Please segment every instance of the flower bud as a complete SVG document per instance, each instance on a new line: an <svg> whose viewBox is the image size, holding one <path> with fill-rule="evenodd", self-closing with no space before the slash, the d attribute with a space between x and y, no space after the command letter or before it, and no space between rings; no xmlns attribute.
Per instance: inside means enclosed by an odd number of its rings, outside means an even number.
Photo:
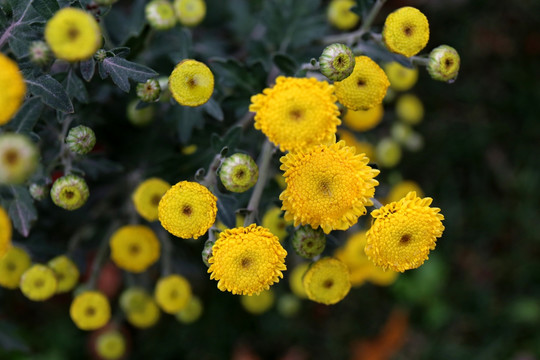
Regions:
<svg viewBox="0 0 540 360"><path fill-rule="evenodd" d="M320 69L321 73L331 80L337 81L341 81L348 77L353 72L355 65L355 58L350 48L342 44L335 43L326 47L319 59Z"/></svg>
<svg viewBox="0 0 540 360"><path fill-rule="evenodd" d="M50 194L53 202L58 206L68 210L76 210L85 204L89 195L89 190L84 179L75 175L67 175L57 179L52 186Z"/></svg>
<svg viewBox="0 0 540 360"><path fill-rule="evenodd" d="M91 151L96 143L96 139L94 131L90 128L82 125L80 125L70 129L67 136L65 140L68 147L72 152L83 155Z"/></svg>
<svg viewBox="0 0 540 360"><path fill-rule="evenodd" d="M29 192L32 197L33 198L38 201L44 200L47 196L47 187L43 185L32 183L29 187Z"/></svg>
<svg viewBox="0 0 540 360"><path fill-rule="evenodd" d="M154 79L150 79L143 83L139 83L136 88L136 92L138 97L141 101L147 102L151 102L156 101L159 97L161 92L161 88L158 80Z"/></svg>
<svg viewBox="0 0 540 360"><path fill-rule="evenodd" d="M442 45L432 50L429 56L429 62L427 66L427 70L432 78L439 81L445 81L450 83L454 82L458 74L460 66L460 57L457 51L451 47L446 45Z"/></svg>
<svg viewBox="0 0 540 360"><path fill-rule="evenodd" d="M47 44L43 41L33 41L30 45L29 51L30 57L31 62L35 64L40 66L44 66L48 64L52 59L52 54L50 49Z"/></svg>
<svg viewBox="0 0 540 360"><path fill-rule="evenodd" d="M146 17L151 27L160 30L164 30L169 29L175 26L176 22L176 17L174 9L172 5L169 1L165 0L154 0L146 5L145 12Z"/></svg>
<svg viewBox="0 0 540 360"><path fill-rule="evenodd" d="M99 62L103 62L107 57L107 53L104 49L100 49L98 50L97 50L94 56L95 60Z"/></svg>
<svg viewBox="0 0 540 360"><path fill-rule="evenodd" d="M219 173L221 181L227 190L238 193L244 192L254 186L258 178L258 169L257 165L249 155L237 153L223 160Z"/></svg>
<svg viewBox="0 0 540 360"><path fill-rule="evenodd" d="M0 185L5 184L20 184L26 181L34 172L38 164L38 150L35 144L25 135L13 133L4 133L0 135Z"/></svg>
<svg viewBox="0 0 540 360"><path fill-rule="evenodd" d="M302 226L294 233L292 242L295 252L300 256L307 259L311 259L323 252L326 244L326 238L324 232L320 228L315 230L308 226Z"/></svg>
<svg viewBox="0 0 540 360"><path fill-rule="evenodd" d="M209 240L207 240L204 245L204 247L202 253L202 259L206 266L209 267L210 265L208 261L212 256L212 249L215 243L215 241Z"/></svg>

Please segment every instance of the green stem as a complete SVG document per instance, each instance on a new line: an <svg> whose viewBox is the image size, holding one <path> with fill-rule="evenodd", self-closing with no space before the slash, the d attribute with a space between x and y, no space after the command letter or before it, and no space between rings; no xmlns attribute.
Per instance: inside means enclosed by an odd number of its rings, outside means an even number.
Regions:
<svg viewBox="0 0 540 360"><path fill-rule="evenodd" d="M200 181L200 184L210 189L214 187L217 183L217 171L219 168L223 159L224 158L220 155L222 154L217 154L212 161L208 169L207 173L202 181Z"/></svg>
<svg viewBox="0 0 540 360"><path fill-rule="evenodd" d="M382 203L377 200L377 199L373 197L374 198L371 198L372 203L373 201L373 206L378 209L380 209L383 205Z"/></svg>
<svg viewBox="0 0 540 360"><path fill-rule="evenodd" d="M270 141L266 139L261 152L258 163L259 171L259 177L254 189L247 207L247 211L248 213L245 218L244 225L245 227L253 223L256 217L258 209L262 194L267 182L269 174L271 159L274 152L275 148Z"/></svg>
<svg viewBox="0 0 540 360"><path fill-rule="evenodd" d="M67 117L64 121L62 125L62 130L60 136L60 142L61 146L59 154L60 159L62 165L64 169L64 175L67 175L71 173L73 156L71 152L67 147L65 140L71 123L73 119L72 117Z"/></svg>
<svg viewBox="0 0 540 360"><path fill-rule="evenodd" d="M116 220L111 225L102 240L99 246L98 251L93 262L89 280L88 281L88 285L89 289L95 289L98 278L102 267L107 259L108 252L109 248L109 240L114 231L118 228L119 224Z"/></svg>
<svg viewBox="0 0 540 360"><path fill-rule="evenodd" d="M387 0L377 0L370 12L363 22L363 23L359 31L362 31L362 34L368 31L371 27L374 20L384 4Z"/></svg>
<svg viewBox="0 0 540 360"><path fill-rule="evenodd" d="M168 235L165 231L161 226L155 226L153 227L157 234L159 239L162 245L161 266L162 265L161 273L162 277L169 276L172 272L172 260L173 246L171 241Z"/></svg>
<svg viewBox="0 0 540 360"><path fill-rule="evenodd" d="M428 66L429 62L429 58L418 56L413 56L409 58L412 62L413 64L421 66Z"/></svg>

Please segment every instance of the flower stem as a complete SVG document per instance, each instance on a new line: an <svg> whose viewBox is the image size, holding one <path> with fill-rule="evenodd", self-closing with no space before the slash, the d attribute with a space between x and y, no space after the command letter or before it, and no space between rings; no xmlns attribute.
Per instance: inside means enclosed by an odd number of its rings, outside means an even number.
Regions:
<svg viewBox="0 0 540 360"><path fill-rule="evenodd" d="M380 209L383 205L382 203L377 200L377 199L373 197L373 198L369 199L373 202L373 206L378 209Z"/></svg>
<svg viewBox="0 0 540 360"><path fill-rule="evenodd" d="M384 4L387 0L377 0L366 18L363 23L360 29L361 32L362 30L362 34L368 31L372 25L373 22Z"/></svg>
<svg viewBox="0 0 540 360"><path fill-rule="evenodd" d="M429 59L424 57L418 56L414 56L410 57L410 59L413 64L423 66L428 66L429 62Z"/></svg>
<svg viewBox="0 0 540 360"><path fill-rule="evenodd" d="M205 186L211 190L217 183L217 171L219 168L223 159L222 155L218 152L213 159L203 180L199 181L201 185Z"/></svg>
<svg viewBox="0 0 540 360"><path fill-rule="evenodd" d="M108 252L109 248L109 240L114 231L118 228L119 224L116 220L111 225L102 240L100 244L96 255L93 262L89 280L88 281L88 287L91 289L95 289L98 278L102 267L107 259Z"/></svg>
<svg viewBox="0 0 540 360"><path fill-rule="evenodd" d="M170 275L172 272L172 260L173 246L171 241L168 235L165 231L161 226L153 226L162 245L161 265L162 265L161 271L161 275L164 277Z"/></svg>

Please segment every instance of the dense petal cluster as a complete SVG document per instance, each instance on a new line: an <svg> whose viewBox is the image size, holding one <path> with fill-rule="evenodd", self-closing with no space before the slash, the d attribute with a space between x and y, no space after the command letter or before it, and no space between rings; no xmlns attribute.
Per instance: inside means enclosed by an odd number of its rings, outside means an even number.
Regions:
<svg viewBox="0 0 540 360"><path fill-rule="evenodd" d="M156 283L155 296L156 301L162 310L170 314L174 314L181 310L187 306L192 295L190 283L182 276L174 274L162 278Z"/></svg>
<svg viewBox="0 0 540 360"><path fill-rule="evenodd" d="M83 330L95 330L100 328L107 324L111 315L111 311L109 302L105 295L98 291L84 291L75 297L70 306L70 314L71 318L77 327Z"/></svg>
<svg viewBox="0 0 540 360"><path fill-rule="evenodd" d="M140 225L128 225L120 228L111 236L110 240L111 254L111 258L115 263L119 267L130 272L139 273L144 271L158 260L160 255L160 244L155 234L149 227Z"/></svg>
<svg viewBox="0 0 540 360"><path fill-rule="evenodd" d="M26 90L26 85L18 67L18 64L0 52L0 89L3 89L0 93L0 126L7 123L19 109L23 101Z"/></svg>
<svg viewBox="0 0 540 360"><path fill-rule="evenodd" d="M390 51L409 57L415 55L425 47L429 39L429 24L427 19L424 14L417 9L412 7L403 7L391 13L386 19L382 34L383 40Z"/></svg>
<svg viewBox="0 0 540 360"><path fill-rule="evenodd" d="M328 305L334 304L340 301L347 295L350 290L351 284L350 282L349 271L346 265L338 259L326 257L315 262L306 272L303 279L304 288L309 299L313 301Z"/></svg>
<svg viewBox="0 0 540 360"><path fill-rule="evenodd" d="M204 63L191 59L180 61L176 66L169 78L169 88L175 100L180 104L186 106L194 107L202 105L210 99L214 89L214 76L209 68Z"/></svg>
<svg viewBox="0 0 540 360"><path fill-rule="evenodd" d="M39 264L34 264L23 273L20 282L20 288L22 293L31 300L36 301L43 301L48 299L55 294L57 287L57 280L53 270L46 266Z"/></svg>
<svg viewBox="0 0 540 360"><path fill-rule="evenodd" d="M160 201L163 196L171 187L169 183L159 178L151 178L144 181L138 185L132 196L133 203L138 214L148 221L154 221L158 219L158 206Z"/></svg>

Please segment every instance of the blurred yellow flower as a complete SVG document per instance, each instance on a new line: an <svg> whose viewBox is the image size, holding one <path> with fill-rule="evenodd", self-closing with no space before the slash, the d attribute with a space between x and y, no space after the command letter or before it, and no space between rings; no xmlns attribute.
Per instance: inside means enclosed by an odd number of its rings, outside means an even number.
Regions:
<svg viewBox="0 0 540 360"><path fill-rule="evenodd" d="M341 30L349 30L355 27L361 18L355 13L350 9L357 4L355 0L332 0L329 4L327 10L327 18L330 24Z"/></svg>
<svg viewBox="0 0 540 360"><path fill-rule="evenodd" d="M11 246L3 257L0 255L0 286L10 289L15 289L19 287L21 276L31 265L31 259L27 252L22 248Z"/></svg>
<svg viewBox="0 0 540 360"><path fill-rule="evenodd" d="M108 299L100 291L84 291L75 297L70 306L70 316L77 327L82 330L96 330L106 325L110 319L111 313L110 305Z"/></svg>
<svg viewBox="0 0 540 360"><path fill-rule="evenodd" d="M287 225L291 225L293 223L290 221L286 221L283 217L283 212L278 206L273 206L267 210L263 217L262 222L262 227L267 228L271 231L270 232L277 236L281 242L284 241L288 234L286 229Z"/></svg>
<svg viewBox="0 0 540 360"><path fill-rule="evenodd" d="M404 94L399 97L396 102L396 114L399 119L406 123L411 125L415 125L419 124L422 120L424 116L424 108L422 102L416 95L412 94Z"/></svg>
<svg viewBox="0 0 540 360"><path fill-rule="evenodd" d="M263 291L256 295L245 295L241 296L240 300L242 305L246 311L253 314L258 315L268 311L272 307L275 302L275 297L274 293L271 288L267 290Z"/></svg>
<svg viewBox="0 0 540 360"><path fill-rule="evenodd" d="M126 341L123 335L118 331L114 330L110 330L105 332L98 335L96 342L95 350L98 356L103 359L108 360L115 360L119 359L123 357L126 351Z"/></svg>
<svg viewBox="0 0 540 360"><path fill-rule="evenodd" d="M387 196L386 200L388 203L392 202L396 202L403 198L410 192L415 191L418 197L423 197L424 195L422 190L418 183L411 180L404 180L394 185Z"/></svg>
<svg viewBox="0 0 540 360"><path fill-rule="evenodd" d="M176 313L177 320L185 324L189 324L194 322L199 319L203 312L203 306L201 300L197 297L193 295L185 308Z"/></svg>
<svg viewBox="0 0 540 360"><path fill-rule="evenodd" d="M163 311L170 314L174 314L181 310L187 306L192 295L190 283L182 276L175 274L160 278L156 285L155 292L155 300Z"/></svg>
<svg viewBox="0 0 540 360"><path fill-rule="evenodd" d="M77 267L70 258L64 255L61 255L54 258L48 262L48 266L55 272L56 278L58 282L58 286L55 293L63 293L71 291L75 286L78 282L79 278L79 271Z"/></svg>
<svg viewBox="0 0 540 360"><path fill-rule="evenodd" d="M133 203L139 215L148 221L154 221L158 219L158 206L162 197L171 187L171 185L165 181L159 178L151 178L144 181L138 185L132 196Z"/></svg>
<svg viewBox="0 0 540 360"><path fill-rule="evenodd" d="M140 225L127 225L120 228L114 232L110 239L111 257L115 264L122 269L135 273L139 273L144 271L158 260L160 256L160 243L155 234L149 227Z"/></svg>
<svg viewBox="0 0 540 360"><path fill-rule="evenodd" d="M204 18L206 14L206 4L204 0L175 0L173 4L174 9L177 17L182 25L189 27L197 26Z"/></svg>
<svg viewBox="0 0 540 360"><path fill-rule="evenodd" d="M0 52L0 87L2 90L0 94L0 126L8 123L22 105L26 91L26 85L18 67L18 64Z"/></svg>
<svg viewBox="0 0 540 360"><path fill-rule="evenodd" d="M343 118L345 125L352 130L364 132L372 129L376 127L381 121L383 117L384 113L384 109L382 103L367 110L347 110Z"/></svg>
<svg viewBox="0 0 540 360"><path fill-rule="evenodd" d="M397 91L406 91L413 87L416 83L418 78L418 68L408 68L404 66L397 62L385 63L384 68L385 72L390 82L390 87Z"/></svg>
<svg viewBox="0 0 540 360"><path fill-rule="evenodd" d="M55 294L57 287L57 280L53 271L47 266L39 264L34 264L23 273L20 282L20 288L22 293L29 299L33 301L43 301L49 299Z"/></svg>

